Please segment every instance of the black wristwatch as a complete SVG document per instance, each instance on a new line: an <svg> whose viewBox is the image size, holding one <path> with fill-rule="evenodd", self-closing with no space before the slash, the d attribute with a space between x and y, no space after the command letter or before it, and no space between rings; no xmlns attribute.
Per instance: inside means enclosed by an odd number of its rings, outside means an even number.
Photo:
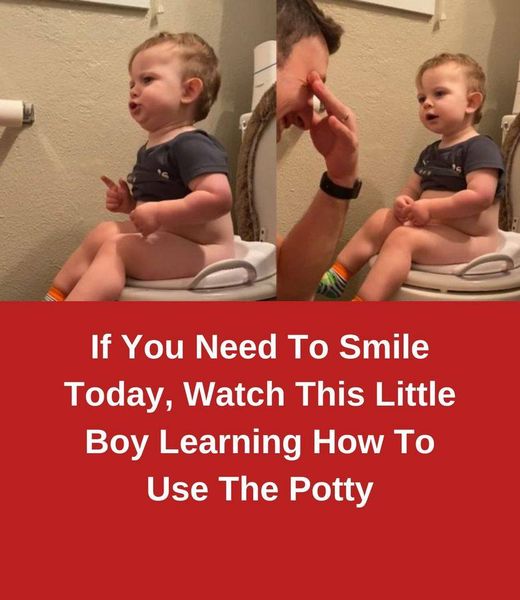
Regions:
<svg viewBox="0 0 520 600"><path fill-rule="evenodd" d="M362 186L362 182L361 179L356 179L352 188L343 187L334 183L328 176L327 171L325 171L322 176L320 183L320 189L330 196L337 199L346 200L354 199L358 197Z"/></svg>

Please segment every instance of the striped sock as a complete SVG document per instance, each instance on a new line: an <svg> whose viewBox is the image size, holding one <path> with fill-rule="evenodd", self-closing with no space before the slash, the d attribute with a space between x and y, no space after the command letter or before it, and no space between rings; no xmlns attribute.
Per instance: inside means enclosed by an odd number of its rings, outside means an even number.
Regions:
<svg viewBox="0 0 520 600"><path fill-rule="evenodd" d="M333 266L323 275L318 287L317 292L320 295L331 298L339 298L343 293L347 285L349 274L346 268L340 262L335 262Z"/></svg>
<svg viewBox="0 0 520 600"><path fill-rule="evenodd" d="M45 296L44 301L58 302L66 300L65 299L65 295L57 288L53 286L48 290L48 291Z"/></svg>

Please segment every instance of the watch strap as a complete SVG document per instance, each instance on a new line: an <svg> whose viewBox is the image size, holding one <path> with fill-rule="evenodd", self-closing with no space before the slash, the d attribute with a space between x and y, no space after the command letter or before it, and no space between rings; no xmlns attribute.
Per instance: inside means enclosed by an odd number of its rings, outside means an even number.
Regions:
<svg viewBox="0 0 520 600"><path fill-rule="evenodd" d="M354 199L358 197L363 182L359 179L355 180L353 187L349 188L334 183L329 177L327 171L325 170L320 181L320 189L330 196L337 199L346 200Z"/></svg>

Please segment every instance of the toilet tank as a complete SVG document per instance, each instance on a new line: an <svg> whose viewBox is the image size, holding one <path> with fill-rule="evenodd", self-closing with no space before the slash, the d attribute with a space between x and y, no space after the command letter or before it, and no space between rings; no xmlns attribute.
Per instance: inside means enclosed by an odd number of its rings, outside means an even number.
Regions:
<svg viewBox="0 0 520 600"><path fill-rule="evenodd" d="M254 49L254 65L253 88L252 105L251 110L254 110L260 99L276 80L276 43L273 39L257 45Z"/></svg>

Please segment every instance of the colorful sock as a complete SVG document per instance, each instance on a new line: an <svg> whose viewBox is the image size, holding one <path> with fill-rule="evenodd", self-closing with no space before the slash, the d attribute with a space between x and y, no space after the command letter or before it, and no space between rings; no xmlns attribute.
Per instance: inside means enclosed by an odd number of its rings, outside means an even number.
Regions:
<svg viewBox="0 0 520 600"><path fill-rule="evenodd" d="M60 302L65 300L65 296L60 290L53 286L48 290L48 291L45 296L44 301Z"/></svg>
<svg viewBox="0 0 520 600"><path fill-rule="evenodd" d="M345 290L349 278L349 274L346 268L340 262L335 262L333 266L323 275L318 287L317 292L319 294L331 298L339 298Z"/></svg>
<svg viewBox="0 0 520 600"><path fill-rule="evenodd" d="M365 301L361 296L357 295L350 301L355 302L365 302Z"/></svg>

